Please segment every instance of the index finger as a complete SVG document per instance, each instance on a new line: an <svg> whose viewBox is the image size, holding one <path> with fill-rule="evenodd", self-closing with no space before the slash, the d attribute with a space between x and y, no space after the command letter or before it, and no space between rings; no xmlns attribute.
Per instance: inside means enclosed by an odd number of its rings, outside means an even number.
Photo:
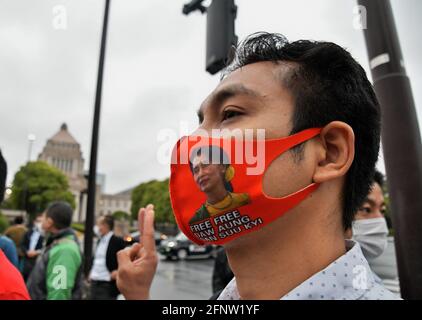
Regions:
<svg viewBox="0 0 422 320"><path fill-rule="evenodd" d="M148 205L144 212L142 236L142 243L145 250L147 254L154 253L155 255L156 245L155 247L154 230L154 214L153 205Z"/></svg>

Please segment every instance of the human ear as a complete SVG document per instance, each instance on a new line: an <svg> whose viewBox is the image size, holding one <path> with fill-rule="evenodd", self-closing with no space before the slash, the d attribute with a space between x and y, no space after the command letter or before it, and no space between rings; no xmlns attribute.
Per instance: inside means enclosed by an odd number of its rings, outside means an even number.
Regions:
<svg viewBox="0 0 422 320"><path fill-rule="evenodd" d="M355 139L353 129L347 124L340 121L333 121L324 127L321 132L319 138L319 144L317 148L317 162L313 177L313 182L320 183L339 178L346 175L353 161L355 152L355 146L354 148Z"/></svg>

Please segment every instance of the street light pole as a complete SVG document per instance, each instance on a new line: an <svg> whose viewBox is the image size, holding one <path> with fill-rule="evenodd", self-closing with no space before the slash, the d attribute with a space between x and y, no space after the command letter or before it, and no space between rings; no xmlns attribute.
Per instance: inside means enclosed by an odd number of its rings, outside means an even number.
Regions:
<svg viewBox="0 0 422 320"><path fill-rule="evenodd" d="M88 182L88 191L87 208L85 225L84 246L84 256L85 260L84 269L84 273L86 277L90 274L93 240L93 231L95 211L96 193L97 154L98 153L99 125L101 105L102 84L105 54L108 19L110 0L105 0L105 6L101 43L97 81L95 101L95 107L93 121L93 126L91 146L90 162Z"/></svg>
<svg viewBox="0 0 422 320"><path fill-rule="evenodd" d="M32 149L33 144L36 138L37 137L33 134L29 134L28 137L29 144L28 153L28 162L30 162L31 161Z"/></svg>
<svg viewBox="0 0 422 320"><path fill-rule="evenodd" d="M27 205L28 185L28 172L27 174L28 168L28 164L29 164L31 160L32 148L34 142L36 138L34 134L29 134L28 137L28 143L29 141L28 148L27 163L25 169L24 174L25 172L25 180L23 193L24 209L26 213L27 215L28 213Z"/></svg>
<svg viewBox="0 0 422 320"><path fill-rule="evenodd" d="M406 299L422 299L422 197L420 196L422 188L422 153L420 132L409 78L406 73L402 54L393 16L390 0L357 0L365 8L367 15L367 27L364 32L375 90L382 109L382 138L388 185L391 201L399 277L402 297Z"/></svg>

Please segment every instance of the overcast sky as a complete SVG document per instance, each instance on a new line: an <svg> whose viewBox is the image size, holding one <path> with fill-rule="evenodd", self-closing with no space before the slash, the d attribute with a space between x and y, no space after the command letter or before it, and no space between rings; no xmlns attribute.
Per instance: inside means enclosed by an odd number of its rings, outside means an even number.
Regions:
<svg viewBox="0 0 422 320"><path fill-rule="evenodd" d="M184 121L193 129L197 122L196 111L202 101L218 83L219 76L211 76L204 71L205 51L205 16L197 12L187 17L181 13L182 5L189 0L113 0L111 6L103 88L98 170L106 175L106 191L114 193L154 178L162 179L169 175L169 167L157 162L157 135L164 127L179 131L179 122ZM28 145L27 136L31 133L36 135L32 156L34 161L47 141L59 128L62 122L66 122L72 135L81 143L86 169L89 163L90 141L104 0L0 0L0 147L9 164L8 183L12 181L15 173L27 160ZM353 28L353 8L356 4L354 0L260 0L237 0L238 9L236 32L240 39L253 32L263 31L284 33L290 40L307 39L332 41L347 48L368 71L368 62L362 31ZM421 38L422 0L393 0L392 4L408 74L411 80L420 124L422 121L422 43ZM58 5L64 5L67 15L67 26L66 30L53 28L54 9Z"/></svg>

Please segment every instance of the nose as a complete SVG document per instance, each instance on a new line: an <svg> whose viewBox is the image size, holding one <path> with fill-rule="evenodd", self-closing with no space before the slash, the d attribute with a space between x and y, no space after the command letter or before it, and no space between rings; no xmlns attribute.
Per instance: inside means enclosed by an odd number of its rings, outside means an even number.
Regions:
<svg viewBox="0 0 422 320"><path fill-rule="evenodd" d="M213 136L212 135L212 130L213 128L207 125L202 124L190 135L195 136L200 136L206 138Z"/></svg>
<svg viewBox="0 0 422 320"><path fill-rule="evenodd" d="M381 210L376 210L374 214L374 217L377 218L383 218L384 216Z"/></svg>

